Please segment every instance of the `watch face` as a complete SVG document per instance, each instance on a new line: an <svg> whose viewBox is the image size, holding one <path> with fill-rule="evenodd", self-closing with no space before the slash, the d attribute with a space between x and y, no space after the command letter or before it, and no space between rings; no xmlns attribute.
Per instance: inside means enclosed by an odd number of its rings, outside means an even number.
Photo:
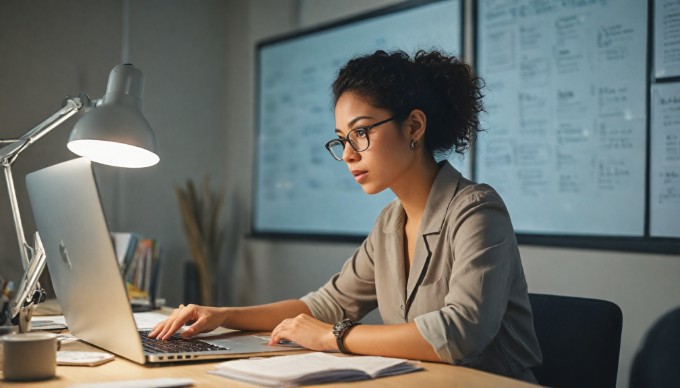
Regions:
<svg viewBox="0 0 680 388"><path fill-rule="evenodd" d="M333 333L337 338L341 337L346 330L355 325L360 324L359 322L356 322L349 319L345 319L341 321L336 323L333 328Z"/></svg>
<svg viewBox="0 0 680 388"><path fill-rule="evenodd" d="M342 334L342 333L346 328L349 323L349 320L345 319L347 320L340 321L336 323L335 324L333 328L333 334L337 337Z"/></svg>

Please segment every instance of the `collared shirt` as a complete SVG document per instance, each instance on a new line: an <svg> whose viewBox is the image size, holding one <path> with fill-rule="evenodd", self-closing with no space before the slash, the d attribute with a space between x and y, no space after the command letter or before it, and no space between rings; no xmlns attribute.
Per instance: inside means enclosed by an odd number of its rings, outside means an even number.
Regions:
<svg viewBox="0 0 680 388"><path fill-rule="evenodd" d="M415 322L420 333L433 348L442 360L508 376L533 380L530 368L541 363L542 356L534 330L528 291L514 232L507 209L499 195L488 185L474 183L466 179L447 162L443 162L431 189L421 223L412 264L407 278L405 274L404 237L405 211L396 198L381 212L371 233L345 264L340 273L335 275L320 289L301 298L317 319L331 323L347 318L358 320L377 307L385 324Z"/></svg>

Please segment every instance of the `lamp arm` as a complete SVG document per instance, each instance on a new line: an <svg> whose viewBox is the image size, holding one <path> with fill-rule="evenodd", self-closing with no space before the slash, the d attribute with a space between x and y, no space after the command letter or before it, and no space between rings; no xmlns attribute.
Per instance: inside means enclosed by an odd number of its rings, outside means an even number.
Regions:
<svg viewBox="0 0 680 388"><path fill-rule="evenodd" d="M0 149L0 162L2 165L13 164L17 156L32 144L51 131L84 107L88 107L92 104L86 94L82 94L78 97L69 97L63 101L63 107L52 115L17 139L3 140L3 144L8 142L11 144Z"/></svg>
<svg viewBox="0 0 680 388"><path fill-rule="evenodd" d="M35 249L30 246L25 239L11 168L20 153L24 151L31 145L82 109L95 105L99 100L92 102L86 94L82 94L78 97L68 97L63 103L62 108L17 139L3 139L0 143L10 144L0 149L0 164L4 173L18 242L24 271L18 291L10 303L9 317L14 323L18 323L22 333L30 328L30 318L32 314L32 306L44 300L44 292L37 281L45 266L45 253L37 231L35 237Z"/></svg>
<svg viewBox="0 0 680 388"><path fill-rule="evenodd" d="M0 149L0 164L4 171L12 214L19 244L19 251L21 255L21 262L25 272L29 267L29 254L28 250L30 247L26 242L23 225L21 221L21 216L14 186L14 180L12 177L12 167L18 156L35 142L52 131L55 128L82 109L94 105L87 94L82 93L77 97L67 97L62 104L62 108L29 131L25 133L17 139L13 139L3 140L2 143L11 143Z"/></svg>
<svg viewBox="0 0 680 388"><path fill-rule="evenodd" d="M8 192L17 238L19 246L23 269L26 271L29 266L29 247L26 241L24 234L22 222L18 206L11 169L11 164L4 164L2 165Z"/></svg>
<svg viewBox="0 0 680 388"><path fill-rule="evenodd" d="M42 242L37 231L35 232L34 239L35 249L27 247L31 252L32 258L28 269L24 273L18 289L9 306L10 310L9 318L11 318L13 324L18 324L20 328L20 332L27 332L30 328L30 321L32 314L32 306L44 301L46 297L46 293L40 286L38 280L44 269L46 262L46 256Z"/></svg>
<svg viewBox="0 0 680 388"><path fill-rule="evenodd" d="M55 113L14 141L11 144L0 149L0 164L3 168L17 237L24 271L28 270L29 264L29 251L30 247L27 243L25 238L12 175L11 167L20 153L27 149L29 146L76 113L85 106L84 99L89 107L90 101L84 93L80 96L75 98L67 98L64 102L63 107Z"/></svg>

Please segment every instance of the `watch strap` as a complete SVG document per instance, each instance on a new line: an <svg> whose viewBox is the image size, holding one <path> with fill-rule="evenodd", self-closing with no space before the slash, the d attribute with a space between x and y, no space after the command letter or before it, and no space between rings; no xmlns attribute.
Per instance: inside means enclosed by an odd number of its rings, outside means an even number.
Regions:
<svg viewBox="0 0 680 388"><path fill-rule="evenodd" d="M349 330L353 327L361 324L360 322L349 320L351 319L345 319L338 322L334 325L333 329L333 333L336 338L338 349L343 353L347 354L351 353L344 347L344 337Z"/></svg>

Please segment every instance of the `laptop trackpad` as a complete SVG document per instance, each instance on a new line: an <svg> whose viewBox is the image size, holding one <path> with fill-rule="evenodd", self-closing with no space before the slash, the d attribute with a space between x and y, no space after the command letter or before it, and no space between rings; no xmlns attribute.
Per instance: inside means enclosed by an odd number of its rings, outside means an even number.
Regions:
<svg viewBox="0 0 680 388"><path fill-rule="evenodd" d="M304 348L294 344L277 345L273 346L268 345L268 337L264 336L259 336L251 334L246 334L222 339L214 339L202 338L202 341L216 345L229 348L232 353L257 353L268 352L287 351L295 349L304 349Z"/></svg>

